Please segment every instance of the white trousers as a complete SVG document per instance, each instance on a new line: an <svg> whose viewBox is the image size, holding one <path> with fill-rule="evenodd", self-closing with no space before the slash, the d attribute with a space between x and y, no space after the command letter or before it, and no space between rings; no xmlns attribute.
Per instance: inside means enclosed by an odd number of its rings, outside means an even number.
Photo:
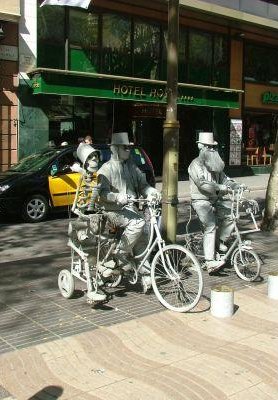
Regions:
<svg viewBox="0 0 278 400"><path fill-rule="evenodd" d="M217 235L217 240L221 240L225 242L229 238L234 227L233 222L231 216L231 202L228 200L219 200L213 204L208 200L192 200L192 206L196 212L202 224L204 233L203 241L203 245L204 255L207 261L215 259L215 253L216 233Z"/></svg>
<svg viewBox="0 0 278 400"><path fill-rule="evenodd" d="M137 210L133 209L125 209L115 212L108 212L108 217L111 222L116 226L124 229L124 230L119 243L117 247L125 252L131 252L137 242L142 234L145 225L145 221L143 217Z"/></svg>

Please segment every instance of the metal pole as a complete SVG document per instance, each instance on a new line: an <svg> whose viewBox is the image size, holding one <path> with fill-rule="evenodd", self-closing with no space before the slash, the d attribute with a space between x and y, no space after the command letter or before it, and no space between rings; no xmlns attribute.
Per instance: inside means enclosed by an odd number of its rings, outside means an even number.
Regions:
<svg viewBox="0 0 278 400"><path fill-rule="evenodd" d="M176 241L177 219L177 210L178 170L179 138L179 123L177 120L177 107L178 85L178 51L179 29L179 0L168 0L168 37L167 60L167 102L166 119L163 126L163 160L162 201L162 234L167 241L173 243Z"/></svg>

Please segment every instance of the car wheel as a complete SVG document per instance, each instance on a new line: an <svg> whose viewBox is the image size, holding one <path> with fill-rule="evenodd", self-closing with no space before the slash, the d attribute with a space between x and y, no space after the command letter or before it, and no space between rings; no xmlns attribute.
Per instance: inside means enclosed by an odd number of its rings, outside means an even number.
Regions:
<svg viewBox="0 0 278 400"><path fill-rule="evenodd" d="M49 211L49 206L47 198L45 196L38 194L34 194L27 198L25 202L24 203L22 213L22 218L27 222L33 222L31 223L39 222L45 219Z"/></svg>

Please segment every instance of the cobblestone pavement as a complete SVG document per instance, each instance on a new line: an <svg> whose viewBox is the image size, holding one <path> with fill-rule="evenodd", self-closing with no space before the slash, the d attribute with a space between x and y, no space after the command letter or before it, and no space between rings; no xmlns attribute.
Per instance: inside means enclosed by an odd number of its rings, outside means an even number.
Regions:
<svg viewBox="0 0 278 400"><path fill-rule="evenodd" d="M0 298L1 315L0 326L0 353L3 353L35 344L56 339L105 326L111 325L162 311L163 309L153 292L144 296L140 284L133 286L125 283L116 289L110 290L111 298L105 305L94 308L87 304L84 294L85 287L79 280L76 287L76 295L74 299L65 299L61 296L57 286L57 277L60 270L65 268L70 269L70 250L54 256L35 257L30 259L25 258L19 261L0 263L0 272L1 289ZM227 266L216 274L210 275L204 271L204 290L202 299L197 308L204 309L209 309L210 288L214 285L225 284L239 290L250 285L238 278L233 268ZM251 286L261 285L270 270L276 269L275 247L274 243L277 238L273 235L260 232L249 236L254 239L255 247L259 251L263 264L262 278ZM182 205L179 214L179 233L177 237L180 244L184 244L185 223L188 219L189 205ZM193 229L197 228L197 224L193 222ZM249 224L247 219L243 224Z"/></svg>
<svg viewBox="0 0 278 400"><path fill-rule="evenodd" d="M170 312L161 306L153 293L144 296L139 286L121 286L115 290L110 301L101 307L93 308L86 303L82 286L77 286L76 297L68 301L59 294L57 286L57 276L60 269L69 267L70 257L66 250L54 256L45 256L43 251L34 257L19 260L0 262L0 280L1 284L0 301L0 399L30 400L34 399L103 400L109 399L166 400L273 400L278 398L278 348L277 344L278 322L278 302L268 298L266 281L269 271L278 271L277 235L259 232L250 236L263 264L261 280L250 284L239 279L232 268L227 267L211 277L204 271L204 292L200 302L192 312L184 314ZM235 289L235 314L231 319L214 319L209 312L211 287L219 284L227 284ZM185 203L179 211L178 242L184 243L185 222L189 208Z"/></svg>

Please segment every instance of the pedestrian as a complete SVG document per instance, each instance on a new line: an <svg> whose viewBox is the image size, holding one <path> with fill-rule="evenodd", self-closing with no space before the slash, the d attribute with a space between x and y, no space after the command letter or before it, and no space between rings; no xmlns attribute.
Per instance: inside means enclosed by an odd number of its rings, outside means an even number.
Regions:
<svg viewBox="0 0 278 400"><path fill-rule="evenodd" d="M192 161L188 168L192 206L196 212L199 218L203 228L203 249L206 262L205 266L209 273L217 271L224 265L224 261L215 259L216 253L216 244L220 252L226 252L228 248L225 243L230 236L233 229L233 223L231 215L231 204L230 200L224 197L228 192L229 189L237 189L240 185L225 175L224 170L225 165L217 150L218 143L215 141L212 132L200 132L198 141L197 142L199 150L199 156Z"/></svg>
<svg viewBox="0 0 278 400"><path fill-rule="evenodd" d="M86 135L84 139L84 142L87 144L91 144L89 145L93 144L92 136L90 135Z"/></svg>

